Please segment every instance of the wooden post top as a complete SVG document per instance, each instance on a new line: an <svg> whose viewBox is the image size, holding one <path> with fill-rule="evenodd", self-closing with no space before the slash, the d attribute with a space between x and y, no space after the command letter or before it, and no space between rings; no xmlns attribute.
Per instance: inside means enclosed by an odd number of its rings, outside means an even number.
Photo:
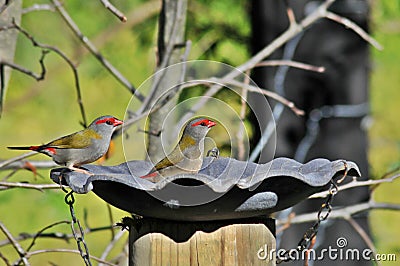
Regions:
<svg viewBox="0 0 400 266"><path fill-rule="evenodd" d="M274 236L275 228L275 223L273 219L265 217L257 217L247 219L214 221L188 222L165 220L149 218L144 218L124 220L125 224L127 220L130 231L129 243L130 249L130 266L135 265L203 265L207 266L218 265L275 265L275 260L274 253L269 251L276 249Z"/></svg>

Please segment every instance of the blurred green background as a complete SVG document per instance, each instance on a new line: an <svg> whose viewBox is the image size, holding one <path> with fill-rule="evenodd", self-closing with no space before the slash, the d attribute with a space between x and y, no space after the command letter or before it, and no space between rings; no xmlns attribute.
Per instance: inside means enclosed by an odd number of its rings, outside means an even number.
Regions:
<svg viewBox="0 0 400 266"><path fill-rule="evenodd" d="M81 129L80 116L72 72L68 65L52 52L45 59L47 71L45 80L38 82L14 70L8 88L3 112L0 122L0 160L21 154L5 148L11 145L39 144ZM112 2L128 16L128 23L122 23L103 7L99 1L74 1L63 3L83 33L90 38L106 58L137 87L152 74L155 67L157 12L160 7L160 1L118 0ZM372 2L371 28L374 36L384 47L383 52L371 48L372 60L371 90L372 120L369 153L371 172L371 178L378 178L388 171L400 166L400 127L398 121L399 77L400 45L400 0L377 0ZM55 11L35 11L23 15L22 26L40 42L57 47L70 57L78 67L83 101L89 122L96 117L105 114L111 114L123 119L131 97L130 93L107 72L93 56L89 54ZM250 33L250 25L246 11L247 1L190 1L187 29L187 36L193 43L190 59L202 59L217 60L234 66L245 62L250 56L247 44ZM33 233L53 222L70 219L68 207L64 202L64 194L58 190L39 191L19 189L0 191L0 219L14 236L24 232ZM380 210L371 212L373 237L379 253L395 253L400 261L400 212ZM106 204L91 193L77 196L76 210L78 217L83 220L85 209L88 213L87 220L90 227L109 226L110 220ZM42 51L33 47L27 39L19 34L15 62L40 73L39 59ZM31 258L32 265L46 265L50 262L60 265L81 265L81 258L77 255L59 253L48 255L38 255ZM380 202L400 203L400 181L378 187L373 197ZM90 233L86 238L92 255L100 256L111 238L110 231ZM39 170L39 176L22 169L9 180L36 183L50 183L48 170ZM76 248L74 241L40 239L33 249L52 248ZM125 160L120 136L116 141L115 155L103 164L110 165L119 164ZM137 146L123 148L136 150L136 159L144 159L144 134L137 132ZM114 223L128 214L111 206ZM16 252L11 248L0 247L0 252L17 258ZM61 225L49 231L71 232L68 225ZM26 1L22 5L29 7L37 3L48 4L48 1ZM111 254L110 259L121 251L122 241ZM11 172L1 171L0 180ZM139 102L133 98L133 106L139 106ZM35 159L48 159L42 155L37 155ZM382 265L395 265L383 261ZM23 246L29 245L29 241L24 241ZM1 233L0 241L5 237Z"/></svg>

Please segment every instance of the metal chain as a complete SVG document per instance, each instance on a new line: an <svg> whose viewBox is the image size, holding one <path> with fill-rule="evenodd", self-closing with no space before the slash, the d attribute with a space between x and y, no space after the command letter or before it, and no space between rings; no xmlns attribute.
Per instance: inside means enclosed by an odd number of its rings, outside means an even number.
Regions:
<svg viewBox="0 0 400 266"><path fill-rule="evenodd" d="M74 238L77 244L78 249L82 258L84 261L86 266L92 266L91 262L90 261L90 257L88 247L84 239L84 231L82 227L78 218L76 217L74 208L73 206L75 202L75 199L73 195L73 191L67 192L63 187L63 189L67 194L65 197L65 201L67 205L69 205L70 212L72 220L71 221L71 227Z"/></svg>
<svg viewBox="0 0 400 266"><path fill-rule="evenodd" d="M321 206L317 215L317 220L314 225L307 229L303 236L299 242L296 249L299 252L301 252L309 247L310 244L314 237L317 235L320 224L328 218L332 210L332 202L334 197L338 191L338 187L336 183L332 180L330 180L331 185L329 189L329 194L326 199L326 200ZM286 250L282 256L276 258L276 264L278 264L292 260L289 255L289 250ZM347 174L347 171L344 173Z"/></svg>

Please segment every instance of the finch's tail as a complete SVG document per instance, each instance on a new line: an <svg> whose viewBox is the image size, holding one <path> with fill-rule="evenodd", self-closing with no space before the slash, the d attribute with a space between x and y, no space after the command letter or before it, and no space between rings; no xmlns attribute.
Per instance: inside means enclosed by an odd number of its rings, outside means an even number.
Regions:
<svg viewBox="0 0 400 266"><path fill-rule="evenodd" d="M144 179L148 178L152 178L156 177L158 173L156 172L152 172L143 176L140 176L140 178L144 178Z"/></svg>
<svg viewBox="0 0 400 266"><path fill-rule="evenodd" d="M10 146L12 147L7 147L8 149L17 150L27 150L38 151L40 148L40 146L20 146L14 147L16 146Z"/></svg>

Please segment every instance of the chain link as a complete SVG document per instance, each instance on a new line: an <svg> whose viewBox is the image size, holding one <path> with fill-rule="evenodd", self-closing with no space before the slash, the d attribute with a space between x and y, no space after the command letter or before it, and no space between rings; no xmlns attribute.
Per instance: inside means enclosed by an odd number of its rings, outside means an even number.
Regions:
<svg viewBox="0 0 400 266"><path fill-rule="evenodd" d="M332 180L330 180L331 185L329 189L329 194L326 199L326 200L321 206L318 212L317 216L317 220L314 225L307 229L297 246L296 250L300 252L308 248L313 238L317 235L320 224L328 218L332 210L332 202L334 197L338 192L338 187L336 183ZM289 250L286 250L282 256L276 258L276 264L278 264L292 260L289 255ZM347 166L346 171L344 177L347 175Z"/></svg>
<svg viewBox="0 0 400 266"><path fill-rule="evenodd" d="M92 265L90 261L90 257L88 247L84 239L84 231L82 227L78 218L76 217L74 207L75 199L73 195L73 191L67 192L63 187L63 191L67 193L65 197L65 201L67 205L69 205L70 212L72 220L71 221L71 227L74 238L77 244L78 249L82 258L84 261L86 266L92 266Z"/></svg>

